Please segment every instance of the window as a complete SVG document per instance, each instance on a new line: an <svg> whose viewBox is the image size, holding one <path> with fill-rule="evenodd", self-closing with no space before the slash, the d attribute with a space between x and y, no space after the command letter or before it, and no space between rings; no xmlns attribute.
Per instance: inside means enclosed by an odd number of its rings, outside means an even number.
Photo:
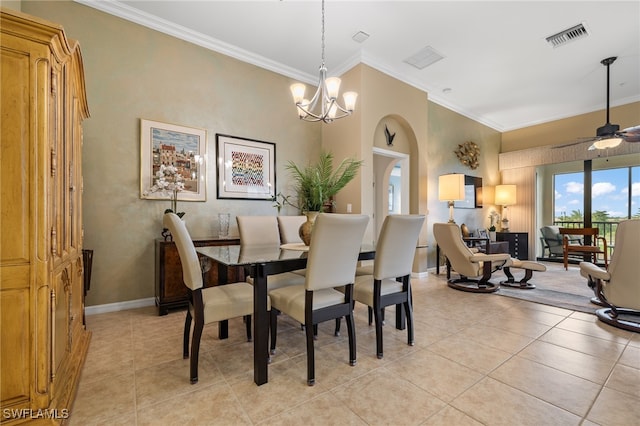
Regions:
<svg viewBox="0 0 640 426"><path fill-rule="evenodd" d="M584 218L583 205L584 207L584 172L560 174L554 175L554 214L555 222L583 222Z"/></svg>

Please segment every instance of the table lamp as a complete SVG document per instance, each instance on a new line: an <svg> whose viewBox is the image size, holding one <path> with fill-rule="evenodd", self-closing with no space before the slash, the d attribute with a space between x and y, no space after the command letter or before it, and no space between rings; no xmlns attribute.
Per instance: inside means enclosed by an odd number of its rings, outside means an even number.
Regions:
<svg viewBox="0 0 640 426"><path fill-rule="evenodd" d="M509 185L497 185L495 188L495 204L502 206L502 223L501 232L509 232L509 221L507 216L507 212L508 206L516 204L516 185L511 184Z"/></svg>
<svg viewBox="0 0 640 426"><path fill-rule="evenodd" d="M449 223L455 223L453 216L454 201L465 200L465 178L463 174L448 174L439 176L439 191L438 195L440 201L447 201L449 208Z"/></svg>

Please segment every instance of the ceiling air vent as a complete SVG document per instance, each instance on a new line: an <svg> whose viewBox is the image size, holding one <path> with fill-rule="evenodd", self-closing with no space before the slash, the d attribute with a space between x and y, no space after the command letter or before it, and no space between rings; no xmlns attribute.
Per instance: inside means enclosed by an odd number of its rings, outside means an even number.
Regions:
<svg viewBox="0 0 640 426"><path fill-rule="evenodd" d="M553 35L546 38L546 41L551 44L555 48L561 46L571 41L577 40L588 36L589 34L585 25L582 23L577 25Z"/></svg>
<svg viewBox="0 0 640 426"><path fill-rule="evenodd" d="M432 64L444 58L444 56L439 53L429 46L427 46L419 51L413 55L405 59L404 62L415 67L419 69L423 69Z"/></svg>

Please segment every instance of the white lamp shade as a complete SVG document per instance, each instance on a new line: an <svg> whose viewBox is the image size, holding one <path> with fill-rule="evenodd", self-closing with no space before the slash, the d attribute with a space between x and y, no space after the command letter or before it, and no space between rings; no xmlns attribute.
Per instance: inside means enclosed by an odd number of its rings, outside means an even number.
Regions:
<svg viewBox="0 0 640 426"><path fill-rule="evenodd" d="M343 95L344 100L345 108L348 111L354 111L357 97L359 95L355 92L351 91L347 92L346 91Z"/></svg>
<svg viewBox="0 0 640 426"><path fill-rule="evenodd" d="M302 102L304 98L304 95L306 90L306 86L305 85L300 83L297 83L290 86L290 89L295 103L297 104Z"/></svg>
<svg viewBox="0 0 640 426"><path fill-rule="evenodd" d="M331 77L326 79L325 84L326 84L327 94L330 99L336 99L338 96L339 90L341 83L341 79L337 77Z"/></svg>
<svg viewBox="0 0 640 426"><path fill-rule="evenodd" d="M516 203L516 185L497 185L495 188L495 193L494 193L496 205L506 206L515 205Z"/></svg>
<svg viewBox="0 0 640 426"><path fill-rule="evenodd" d="M464 189L465 180L463 174L450 174L439 176L438 196L440 201L448 201L465 200L465 187Z"/></svg>

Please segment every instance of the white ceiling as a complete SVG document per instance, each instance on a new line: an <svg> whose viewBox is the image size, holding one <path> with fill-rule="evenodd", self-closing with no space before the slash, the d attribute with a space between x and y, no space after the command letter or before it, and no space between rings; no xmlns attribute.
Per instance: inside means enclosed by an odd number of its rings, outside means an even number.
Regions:
<svg viewBox="0 0 640 426"><path fill-rule="evenodd" d="M330 75L339 75L361 62L425 91L431 100L500 131L507 131L606 108L606 69L599 61L615 55L619 58L611 67L611 107L640 101L640 1L348 1L328 0L326 4L326 64ZM230 1L112 1L75 0L82 3L184 39L304 82L315 84L321 59L321 2L300 0ZM545 38L581 23L587 27L590 36L553 48ZM422 70L415 69L402 61L427 46L434 49L445 58ZM359 30L371 36L361 44L351 39ZM595 128L575 137L595 135Z"/></svg>

